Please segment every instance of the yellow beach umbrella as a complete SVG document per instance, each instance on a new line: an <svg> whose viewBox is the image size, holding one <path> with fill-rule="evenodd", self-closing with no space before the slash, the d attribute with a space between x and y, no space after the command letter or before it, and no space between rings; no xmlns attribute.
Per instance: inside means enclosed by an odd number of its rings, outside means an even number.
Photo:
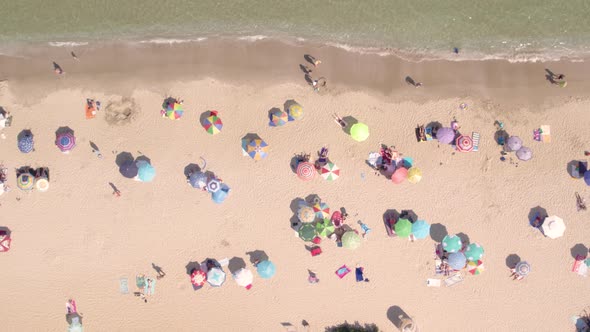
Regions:
<svg viewBox="0 0 590 332"><path fill-rule="evenodd" d="M420 169L416 167L411 167L408 171L408 176L407 178L408 182L415 184L419 182L421 182L420 181L422 177L422 173Z"/></svg>
<svg viewBox="0 0 590 332"><path fill-rule="evenodd" d="M360 123L356 123L351 127L350 132L351 137L355 140L359 142L365 141L369 136L369 129L367 125L359 122Z"/></svg>

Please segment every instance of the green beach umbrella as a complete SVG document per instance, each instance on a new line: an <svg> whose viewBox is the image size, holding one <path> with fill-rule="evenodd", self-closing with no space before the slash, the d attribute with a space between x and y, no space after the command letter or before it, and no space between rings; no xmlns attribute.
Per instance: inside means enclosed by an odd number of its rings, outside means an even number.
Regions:
<svg viewBox="0 0 590 332"><path fill-rule="evenodd" d="M307 241L312 241L313 239L316 235L316 228L310 223L305 223L298 229L299 236L302 240Z"/></svg>
<svg viewBox="0 0 590 332"><path fill-rule="evenodd" d="M404 238L408 237L411 233L412 229L412 223L407 219L399 219L395 224L394 229L397 236Z"/></svg>
<svg viewBox="0 0 590 332"><path fill-rule="evenodd" d="M362 239L360 235L353 231L347 231L341 238L343 247L353 250L359 247L361 243Z"/></svg>
<svg viewBox="0 0 590 332"><path fill-rule="evenodd" d="M442 242L442 246L444 250L450 253L454 253L459 251L462 247L462 243L460 238L456 235L448 235L444 237Z"/></svg>
<svg viewBox="0 0 590 332"><path fill-rule="evenodd" d="M353 125L350 130L350 134L353 139L360 142L365 141L369 136L369 129L367 125L359 122Z"/></svg>
<svg viewBox="0 0 590 332"><path fill-rule="evenodd" d="M331 235L335 231L335 227L331 221L331 220L326 218L321 221L318 221L316 225L316 230L318 235L322 237L327 237Z"/></svg>
<svg viewBox="0 0 590 332"><path fill-rule="evenodd" d="M484 249L479 244L475 243L472 243L468 245L466 250L465 251L465 255L469 261L476 261L480 260L484 253Z"/></svg>

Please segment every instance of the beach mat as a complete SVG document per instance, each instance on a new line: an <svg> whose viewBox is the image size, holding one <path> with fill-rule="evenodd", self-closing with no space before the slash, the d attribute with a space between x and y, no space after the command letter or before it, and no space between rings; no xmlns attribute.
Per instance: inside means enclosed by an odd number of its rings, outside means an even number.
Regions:
<svg viewBox="0 0 590 332"><path fill-rule="evenodd" d="M127 277L123 277L119 279L119 283L120 291L121 294L128 294L129 292L128 283L128 279Z"/></svg>
<svg viewBox="0 0 590 332"><path fill-rule="evenodd" d="M144 289L144 294L147 295L154 295L155 293L156 279L154 278L149 277L150 280L152 280L151 285L148 290L148 286L147 279L146 277L146 281Z"/></svg>

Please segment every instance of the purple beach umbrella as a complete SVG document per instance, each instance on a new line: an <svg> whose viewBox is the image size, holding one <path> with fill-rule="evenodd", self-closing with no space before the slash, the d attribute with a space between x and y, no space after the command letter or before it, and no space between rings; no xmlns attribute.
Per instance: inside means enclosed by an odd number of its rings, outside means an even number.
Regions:
<svg viewBox="0 0 590 332"><path fill-rule="evenodd" d="M522 147L516 151L516 155L519 160L523 161L527 161L531 159L532 157L532 152L530 148L526 147Z"/></svg>
<svg viewBox="0 0 590 332"><path fill-rule="evenodd" d="M438 130L436 134L436 137L440 143L446 144L450 144L454 142L456 134L454 130L452 128L444 127Z"/></svg>
<svg viewBox="0 0 590 332"><path fill-rule="evenodd" d="M505 145L508 150L511 151L515 151L519 150L522 146L522 140L517 136L512 136L508 138Z"/></svg>

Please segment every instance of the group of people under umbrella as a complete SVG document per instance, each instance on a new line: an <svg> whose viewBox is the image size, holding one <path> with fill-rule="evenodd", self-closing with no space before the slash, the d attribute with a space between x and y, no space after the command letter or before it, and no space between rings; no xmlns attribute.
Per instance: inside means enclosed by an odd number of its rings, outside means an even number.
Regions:
<svg viewBox="0 0 590 332"><path fill-rule="evenodd" d="M41 192L46 192L49 188L49 169L45 167L41 167L34 169L27 166L20 168L16 170L17 181L17 187L24 191L30 191L35 189Z"/></svg>
<svg viewBox="0 0 590 332"><path fill-rule="evenodd" d="M297 217L298 221L291 225L296 229L299 236L304 242L312 242L317 245L320 244L323 238L329 238L334 240L338 246L353 250L359 247L362 242L362 236L355 230L344 223L347 217L347 213L342 211L335 211L331 214L329 206L318 197L314 196L310 201L301 200L298 202ZM322 252L320 246L314 246L311 250L312 255L316 255ZM366 235L370 230L368 227L361 223Z"/></svg>
<svg viewBox="0 0 590 332"><path fill-rule="evenodd" d="M187 178L187 182L194 188L204 191L209 192L213 201L219 204L223 203L229 194L231 188L224 183L223 184L222 180L210 172L204 172L200 170L195 170L190 172Z"/></svg>
<svg viewBox="0 0 590 332"><path fill-rule="evenodd" d="M424 239L430 235L430 225L425 220L419 219L417 215L412 210L402 210L400 214L395 210L394 210L386 214L384 219L387 233L390 237L396 236L402 238L408 238L412 241L419 239Z"/></svg>
<svg viewBox="0 0 590 332"><path fill-rule="evenodd" d="M273 127L277 127L282 126L291 121L301 118L303 115L303 110L302 106L293 100L290 100L285 103L285 111L278 108L272 108L269 112L269 126Z"/></svg>
<svg viewBox="0 0 590 332"><path fill-rule="evenodd" d="M508 153L510 152L514 152L517 158L522 161L527 161L532 159L532 150L529 148L524 146L521 138L517 136L507 136L507 134L502 134L497 135L497 143L503 147L504 152Z"/></svg>
<svg viewBox="0 0 590 332"><path fill-rule="evenodd" d="M60 151L66 154L70 152L76 145L76 141L74 131L67 127L60 127L56 132L56 136L55 143ZM23 130L18 134L17 141L17 146L20 152L25 153L29 153L34 151L34 136L31 130Z"/></svg>
<svg viewBox="0 0 590 332"><path fill-rule="evenodd" d="M387 146L382 144L379 152L370 152L367 161L368 164L373 167L376 173L383 175L387 178L391 178L391 181L395 184L399 184L406 180L409 182L414 184L419 182L422 177L422 173L420 169L412 164L414 164L413 158L408 157L404 157L392 146Z"/></svg>
<svg viewBox="0 0 590 332"><path fill-rule="evenodd" d="M460 152L469 152L478 150L479 141L479 134L473 132L472 136L461 134L459 130L460 128L458 121L454 119L450 122L450 127L444 127L438 122L431 122L425 129L423 125L416 128L416 134L418 142L436 139L440 144L449 144L455 147L456 150Z"/></svg>
<svg viewBox="0 0 590 332"><path fill-rule="evenodd" d="M328 181L333 181L339 178L341 169L328 159L328 147L323 147L318 153L318 156L315 163L310 163L310 154L301 154L296 157L294 168L298 178L304 181L308 181L313 180L319 172L322 178Z"/></svg>
<svg viewBox="0 0 590 332"><path fill-rule="evenodd" d="M155 178L156 174L155 168L152 166L150 161L146 158L142 157L138 157L136 160L129 158L123 161L119 166L119 170L122 175L126 178L134 179L134 180L142 182L151 182Z"/></svg>
<svg viewBox="0 0 590 332"><path fill-rule="evenodd" d="M465 268L473 275L478 275L484 271L484 267L482 259L484 252L483 247L476 243L464 244L458 235L446 235L438 247L437 254L441 260L441 265L436 267L444 274L447 275L452 271L459 271Z"/></svg>
<svg viewBox="0 0 590 332"><path fill-rule="evenodd" d="M220 287L226 282L226 274L221 263L214 259L206 259L204 262L197 266L191 267L190 271L190 279L194 290L197 290L201 288L207 283L213 287ZM254 278L253 272L245 267L242 267L233 272L232 276L238 285L247 289L251 289ZM254 263L258 276L264 279L270 279L276 274L276 267L273 262L267 259Z"/></svg>

